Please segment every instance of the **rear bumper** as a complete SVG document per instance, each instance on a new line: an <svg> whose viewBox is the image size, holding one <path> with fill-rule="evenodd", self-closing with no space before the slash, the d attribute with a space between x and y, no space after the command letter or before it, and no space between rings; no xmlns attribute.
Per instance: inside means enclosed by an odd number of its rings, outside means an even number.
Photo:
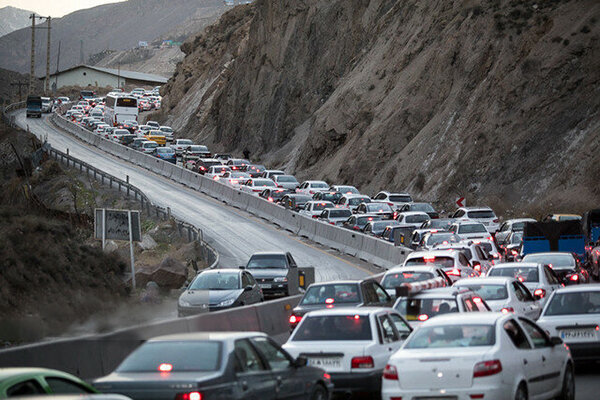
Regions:
<svg viewBox="0 0 600 400"><path fill-rule="evenodd" d="M571 352L572 358L576 361L595 361L600 360L600 342L584 343L570 343L566 343L569 348Z"/></svg>
<svg viewBox="0 0 600 400"><path fill-rule="evenodd" d="M383 380L381 398L384 400L389 400L400 397L404 400L414 400L422 398L433 399L438 397L445 400L450 398L454 400L472 400L470 395L484 394L483 400L504 400L514 398L514 390L505 386L499 385L499 387L491 387L486 385L476 386L469 388L452 389L428 390L400 389L398 385L398 381L393 381Z"/></svg>
<svg viewBox="0 0 600 400"><path fill-rule="evenodd" d="M351 391L352 392L379 392L381 389L382 370L381 370L362 373L330 373L332 382L334 386L334 393L345 392Z"/></svg>

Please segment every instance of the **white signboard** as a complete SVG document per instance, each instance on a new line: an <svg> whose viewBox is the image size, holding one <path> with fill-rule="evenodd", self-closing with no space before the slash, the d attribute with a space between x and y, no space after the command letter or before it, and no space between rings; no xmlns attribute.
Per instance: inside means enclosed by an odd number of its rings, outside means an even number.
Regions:
<svg viewBox="0 0 600 400"><path fill-rule="evenodd" d="M131 211L127 210L95 209L95 238L98 239L117 240L130 241L129 226L129 213L131 213L131 226L132 234L131 240L137 242L141 242L141 236L140 213L136 210ZM106 229L104 229L104 221L106 221ZM105 215L103 219L103 211ZM104 238L103 235L103 229L104 231Z"/></svg>

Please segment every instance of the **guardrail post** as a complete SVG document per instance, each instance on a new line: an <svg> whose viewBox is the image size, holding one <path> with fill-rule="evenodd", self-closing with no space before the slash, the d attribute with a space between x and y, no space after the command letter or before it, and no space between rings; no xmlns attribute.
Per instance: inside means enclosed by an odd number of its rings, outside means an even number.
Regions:
<svg viewBox="0 0 600 400"><path fill-rule="evenodd" d="M170 220L171 218L171 211L170 207L167 207L167 220Z"/></svg>
<svg viewBox="0 0 600 400"><path fill-rule="evenodd" d="M66 154L69 155L69 148L66 149Z"/></svg>
<svg viewBox="0 0 600 400"><path fill-rule="evenodd" d="M110 176L109 185L110 188L112 188L113 180L112 176Z"/></svg>
<svg viewBox="0 0 600 400"><path fill-rule="evenodd" d="M127 197L131 196L130 195L130 190L129 179L129 175L126 175L127 191Z"/></svg>

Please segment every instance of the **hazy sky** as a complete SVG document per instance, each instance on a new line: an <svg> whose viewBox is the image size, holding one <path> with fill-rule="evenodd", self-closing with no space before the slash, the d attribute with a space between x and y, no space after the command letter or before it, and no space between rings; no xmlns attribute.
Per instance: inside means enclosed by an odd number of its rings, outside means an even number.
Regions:
<svg viewBox="0 0 600 400"><path fill-rule="evenodd" d="M84 9L104 4L120 2L125 0L0 0L0 8L7 6L11 6L27 10L33 11L42 16L61 17L67 14L80 9Z"/></svg>

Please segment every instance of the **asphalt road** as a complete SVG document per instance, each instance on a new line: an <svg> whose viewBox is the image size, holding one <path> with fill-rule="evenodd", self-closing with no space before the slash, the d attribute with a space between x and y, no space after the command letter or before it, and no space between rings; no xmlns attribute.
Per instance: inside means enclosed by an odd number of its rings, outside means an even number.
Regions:
<svg viewBox="0 0 600 400"><path fill-rule="evenodd" d="M170 207L174 215L202 229L206 240L220 253L220 267L236 267L245 263L251 254L258 251L285 250L292 253L300 266L314 266L317 281L361 278L379 271L375 267L362 261L307 241L247 213L226 205L214 199L164 178L146 170L118 159L85 144L49 124L45 119L26 119L24 111L16 112L18 124L25 129L29 126L30 131L40 138L47 137L48 142L55 148L62 151L69 149L70 154L122 179L129 175L131 183L142 189L155 204L165 207ZM600 400L600 364L578 366L576 373L576 400ZM288 339L286 334L277 338L281 343Z"/></svg>

